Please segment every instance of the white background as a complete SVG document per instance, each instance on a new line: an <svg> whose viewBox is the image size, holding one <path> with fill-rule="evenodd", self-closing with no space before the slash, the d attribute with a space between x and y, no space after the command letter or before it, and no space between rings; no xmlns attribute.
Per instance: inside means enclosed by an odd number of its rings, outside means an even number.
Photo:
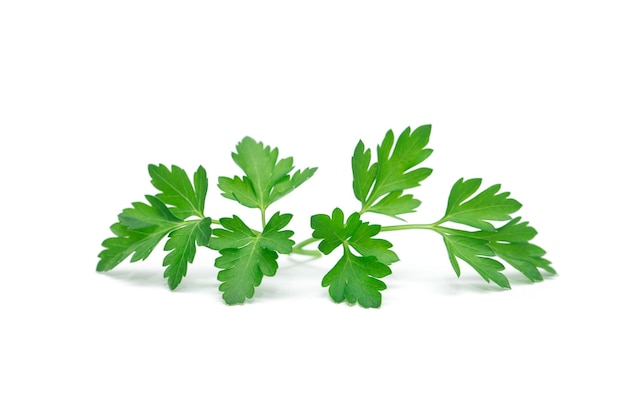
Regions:
<svg viewBox="0 0 626 393"><path fill-rule="evenodd" d="M625 358L623 216L623 141L626 102L625 15L618 2L593 1L453 2L300 2L145 2L127 1L3 1L0 6L0 163L2 212L0 310L0 390L8 392L58 391L81 392L182 391L483 391L542 392L569 391L623 392ZM431 223L444 212L448 189L460 177L484 177L485 185L499 183L524 205L520 213L540 232L536 239L560 274L533 285L508 268L513 289L504 291L484 282L465 265L457 280L438 235L414 231L386 233L400 256L377 311L333 303L319 283L338 255L318 260L282 257L277 277L265 279L254 300L243 306L226 307L218 293L213 251L201 249L179 289L171 293L162 277L161 251L143 263L124 263L107 275L94 272L101 243L120 210L152 191L147 172L148 163L177 164L191 172L202 163L211 177L206 213L216 217L237 214L255 221L256 214L218 196L217 176L239 174L229 154L245 134L279 148L282 156L294 156L297 167L319 166L318 174L275 207L292 214L296 241L310 237L309 216L339 206L350 212L358 208L351 191L350 155L359 138L373 148L389 128L398 131L428 123L434 125L430 145L435 151L427 163L435 172L414 192L424 203L408 222ZM370 221L388 223L373 215Z"/></svg>

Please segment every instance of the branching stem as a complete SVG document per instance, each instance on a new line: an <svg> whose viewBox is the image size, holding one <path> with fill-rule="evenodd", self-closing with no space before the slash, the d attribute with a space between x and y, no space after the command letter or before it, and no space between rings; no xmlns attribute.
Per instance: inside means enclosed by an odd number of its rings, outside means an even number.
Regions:
<svg viewBox="0 0 626 393"><path fill-rule="evenodd" d="M320 252L316 250L304 249L304 247L310 244L314 243L319 240L312 237L310 238L305 240L295 245L292 249L292 253L294 254L312 256L316 257L320 257L322 256L321 252Z"/></svg>
<svg viewBox="0 0 626 393"><path fill-rule="evenodd" d="M401 230L420 229L424 229L433 231L438 233L442 235L467 235L468 232L439 225L444 221L441 220L431 224L408 224L389 226L381 226L381 232L397 231Z"/></svg>
<svg viewBox="0 0 626 393"><path fill-rule="evenodd" d="M440 226L440 221L430 224L409 224L386 226L381 226L380 232L387 232L405 230L430 230L443 235L446 234L451 234L466 235L466 232L451 228ZM318 239L311 237L295 245L292 250L292 254L306 255L310 256L321 257L322 255L319 251L315 250L305 249L304 247L319 241L321 239Z"/></svg>

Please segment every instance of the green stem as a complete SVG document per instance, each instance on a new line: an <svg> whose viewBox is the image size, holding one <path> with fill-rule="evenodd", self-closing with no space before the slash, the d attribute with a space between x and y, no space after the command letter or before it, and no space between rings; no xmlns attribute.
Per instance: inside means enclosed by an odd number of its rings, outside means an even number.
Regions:
<svg viewBox="0 0 626 393"><path fill-rule="evenodd" d="M264 208L261 208L261 215L262 227L265 228L266 224L266 213Z"/></svg>
<svg viewBox="0 0 626 393"><path fill-rule="evenodd" d="M409 224L386 226L382 226L380 231L385 232L405 230L412 230L416 229L421 230L431 230L443 235L444 234L452 234L466 235L466 232L451 228L440 226L443 221L439 221L431 224ZM317 257L321 257L322 255L319 251L315 250L304 249L304 247L321 240L311 237L293 246L292 250L292 254L307 255Z"/></svg>
<svg viewBox="0 0 626 393"><path fill-rule="evenodd" d="M443 222L441 220L431 224L409 224L389 226L382 226L380 232L394 231L416 229L422 229L431 230L443 235L443 234L447 234L454 235L454 234L461 235L467 235L466 231L459 230L447 227L439 226Z"/></svg>
<svg viewBox="0 0 626 393"><path fill-rule="evenodd" d="M295 245L292 249L292 254L306 255L309 256L320 257L322 256L321 252L320 252L316 250L310 250L304 249L304 247L315 242L320 240L311 237L311 238L305 240Z"/></svg>
<svg viewBox="0 0 626 393"><path fill-rule="evenodd" d="M404 225L382 226L380 231L382 232L393 231L403 230L416 229L422 229L435 230L436 232L436 225L432 224L402 224Z"/></svg>

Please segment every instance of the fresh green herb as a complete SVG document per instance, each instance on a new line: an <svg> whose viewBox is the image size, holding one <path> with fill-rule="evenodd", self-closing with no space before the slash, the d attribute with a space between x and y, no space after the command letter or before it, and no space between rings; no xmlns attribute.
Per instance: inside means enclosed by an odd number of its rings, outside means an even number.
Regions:
<svg viewBox="0 0 626 393"><path fill-rule="evenodd" d="M293 158L289 158L278 160L278 149L273 149L255 141L249 137L245 137L237 146L237 153L233 153L232 157L236 164L246 173L242 178L235 176L234 178L220 177L218 187L223 191L222 196L234 200L247 207L260 209L262 217L262 225L265 226L265 212L270 205L291 192L313 176L317 168L310 168L290 174L293 169Z"/></svg>
<svg viewBox="0 0 626 393"><path fill-rule="evenodd" d="M218 280L222 282L219 288L223 293L223 299L229 304L243 303L246 298L252 298L255 287L259 286L263 276L272 276L276 274L278 253L287 254L292 253L292 247L295 242L291 240L293 232L289 230L281 231L290 221L293 215L275 213L266 224L266 211L269 206L292 191L313 176L317 168L308 168L291 174L294 168L292 157L278 160L278 149L272 149L246 136L237 146L237 152L232 154L232 158L245 174L242 178L236 176L232 178L222 177L218 178L218 187L223 191L222 195L250 208L258 208L261 213L262 231L254 231L238 217L220 219L219 223L224 229L216 229L208 247L218 251L221 255L215 262L215 266L221 270L218 275Z"/></svg>
<svg viewBox="0 0 626 393"><path fill-rule="evenodd" d="M290 221L293 215L275 213L266 224L266 212L269 206L301 185L315 173L316 168L308 168L294 172L293 159L289 158L278 160L278 151L246 137L237 146L232 156L235 163L245 172L243 177L220 177L218 187L223 191L222 195L250 208L259 208L261 215L261 231L253 230L237 216L214 220L204 215L205 202L208 186L206 171L200 166L194 175L193 185L184 170L174 165L170 171L165 165L149 165L149 172L153 184L161 193L145 196L150 205L140 202L133 203L131 208L124 209L111 229L116 236L103 241L104 250L99 255L98 271L111 270L128 257L133 262L146 259L164 237L170 235L164 248L168 252L162 264L167 267L164 274L171 289L175 289L186 275L188 264L193 262L197 246L207 246L222 254L215 260L215 266L222 270L217 274L224 301L229 304L243 303L246 298L253 298L254 288L261 284L262 276L273 276L277 270L278 253L290 254L294 243L292 231L282 230Z"/></svg>
<svg viewBox="0 0 626 393"><path fill-rule="evenodd" d="M387 215L396 218L400 214L413 212L422 203L409 194L404 194L405 190L416 187L433 172L430 168L414 168L431 155L432 149L425 149L430 137L431 125L425 125L412 131L408 128L400 135L392 153L391 151L394 141L393 131L388 130L382 143L377 150L378 161L370 166L371 154L370 149L365 150L363 142L359 141L355 149L352 161L353 179L353 188L355 196L363 204L360 213L373 212Z"/></svg>
<svg viewBox="0 0 626 393"><path fill-rule="evenodd" d="M504 270L504 266L492 257L497 257L506 262L521 272L532 281L541 281L543 278L538 268L551 273L557 273L550 266L550 262L543 258L545 251L528 242L533 239L537 232L519 217L513 219L510 215L518 211L523 205L510 197L508 192L498 193L501 185L494 185L484 190L470 199L478 190L482 179L458 180L452 188L445 216L430 228L442 235L453 267L458 277L460 273L457 257L463 259L487 281L492 281L502 287L510 288L508 280L500 271ZM454 230L440 225L446 222L455 222L479 229L477 231ZM504 221L507 223L496 229L490 221Z"/></svg>
<svg viewBox="0 0 626 393"><path fill-rule="evenodd" d="M322 286L329 287L329 293L336 302L346 300L350 303L357 302L365 307L378 307L381 303L381 296L380 291L385 289L386 285L378 279L388 275L391 271L388 265L398 260L398 256L393 251L389 250L392 244L385 240L372 238L380 232L381 227L361 221L359 213L353 213L344 224L344 212L338 208L333 211L332 217L323 214L311 216L311 224L314 230L313 237L321 240L318 250L327 255L341 245L343 254L337 265L322 279Z"/></svg>
<svg viewBox="0 0 626 393"><path fill-rule="evenodd" d="M219 288L223 293L223 299L229 304L243 303L246 298L253 298L254 288L260 285L263 276L274 276L278 268L278 253L285 254L291 253L294 242L291 238L294 232L288 230L280 231L291 221L292 215L275 213L260 233L249 228L239 217L225 218L220 219L220 223L224 229L214 229L214 237L211 241L209 247L219 251L221 256L216 259L215 266L222 270L218 273L218 280L222 282Z"/></svg>
<svg viewBox="0 0 626 393"><path fill-rule="evenodd" d="M444 217L435 223L427 225L411 225L389 226L384 229L387 231L409 229L429 229L442 235L452 266L456 274L460 277L460 267L457 259L462 259L478 272L488 282L492 281L503 288L510 288L509 280L500 272L506 268L494 256L509 264L534 282L544 280L539 268L549 273L556 274L549 261L543 258L545 251L530 242L538 232L526 222L521 222L521 217L512 218L511 214L517 212L522 206L519 202L509 197L509 192L498 193L501 185L493 185L470 199L478 190L481 184L481 179L459 179L452 188ZM443 226L444 223L459 223L479 230L464 230ZM491 222L507 222L496 228Z"/></svg>
<svg viewBox="0 0 626 393"><path fill-rule="evenodd" d="M110 228L116 236L103 241L104 250L99 254L100 260L97 266L97 271L107 271L112 269L132 254L131 262L146 259L165 236L170 235L164 247L168 252L162 264L167 267L164 274L170 289L175 289L181 282L187 271L187 264L193 262L197 245L206 246L211 236L211 219L204 216L204 202L206 197L208 181L204 167L199 167L194 176L195 189L184 170L176 166L170 171L167 167L150 165L149 170L153 185L162 192L156 196L146 195L149 205L142 202L134 202L131 208L124 209L118 217L119 221ZM198 218L188 220L192 215Z"/></svg>
<svg viewBox="0 0 626 393"><path fill-rule="evenodd" d="M277 273L279 254L296 254L320 256L318 252L304 247L317 242L320 253L328 255L341 246L341 256L336 264L321 280L335 302L357 303L364 307L380 307L382 300L381 291L387 288L381 279L391 273L390 265L400 260L389 241L378 237L381 233L400 230L428 229L441 235L454 271L460 277L459 259L464 261L488 282L493 282L503 288L511 288L508 279L502 272L506 262L533 282L544 280L541 271L556 274L542 249L531 242L538 232L519 217L511 216L523 206L506 192L500 192L500 185L494 185L479 191L482 179L458 180L452 187L444 216L433 224L407 224L383 226L365 221L362 216L371 212L405 221L399 216L414 212L422 203L409 192L432 174L431 168L418 167L433 151L427 147L432 127L425 125L412 130L408 127L396 138L390 129L376 150L376 161L372 163L372 151L359 141L352 156L353 192L361 208L346 218L343 209L335 208L331 215L317 214L311 217L312 237L297 244L291 239L295 233L286 229L293 215L276 212L266 221L269 207L311 178L317 167L294 171L293 158L278 159L278 151L247 136L237 146L232 158L245 174L239 176L218 178L218 186L223 196L249 208L259 209L261 230L255 230L236 215L215 220L204 214L208 183L206 171L200 166L191 180L182 168L150 165L149 173L158 194L145 196L147 202L134 202L118 216L119 221L110 227L115 236L104 240L97 271L111 270L129 257L131 262L145 260L166 236L164 265L169 287L174 290L186 275L188 264L193 263L197 246L204 246L220 252L215 261L223 299L228 304L240 304L253 297L264 276L273 276Z"/></svg>
<svg viewBox="0 0 626 393"><path fill-rule="evenodd" d="M546 251L529 242L538 233L519 217L510 217L523 206L506 192L498 193L501 185L494 185L473 196L481 186L482 179L459 180L452 188L444 217L433 224L408 224L380 227L375 233L400 230L429 229L442 235L454 272L460 277L459 259L463 260L488 282L492 281L503 288L511 288L508 279L501 272L506 268L497 258L509 264L521 272L533 282L544 280L539 268L550 273L556 273L544 256ZM383 214L397 218L399 214L410 213L421 203L406 191L419 185L432 171L427 168L415 168L433 152L425 147L429 140L430 126L423 126L411 131L409 127L401 133L391 154L394 138L393 132L389 131L377 149L378 161L370 165L371 153L361 141L356 146L352 160L354 195L362 205L361 211L352 215L348 221L361 222L361 216L369 212ZM366 307L378 307L380 303L380 292L373 296L373 290L382 291L386 285L373 277L380 278L392 272L388 271L383 275L380 270L363 268L363 266L374 266L391 262L374 249L360 250L361 260L356 269L357 263L348 264L354 259L347 259L349 240L343 236L345 254L324 279L322 284L328 284L333 277L337 282L329 290L332 299L338 302L345 300L351 304L356 302ZM333 230L337 235L339 226L335 220L319 219L327 216L312 216L313 239L321 240L318 249L328 255L324 242L328 239L327 232ZM442 225L448 223L460 224L477 230L458 229ZM344 216L340 209L333 211L333 218ZM360 281L350 276L354 270L360 273ZM497 228L492 223L505 221L504 225ZM343 276L337 277L337 270L343 272ZM361 297L367 291L370 296Z"/></svg>

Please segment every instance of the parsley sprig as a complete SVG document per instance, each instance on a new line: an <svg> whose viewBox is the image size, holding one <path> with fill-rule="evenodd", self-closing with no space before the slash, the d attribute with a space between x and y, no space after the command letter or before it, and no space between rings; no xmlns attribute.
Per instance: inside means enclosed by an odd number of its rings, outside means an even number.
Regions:
<svg viewBox="0 0 626 393"><path fill-rule="evenodd" d="M364 220L366 214L380 214L404 221L402 216L414 212L422 203L410 193L432 174L432 169L420 166L433 152L428 146L432 126L426 125L414 129L407 128L397 138L390 129L376 149L376 160L372 163L373 153L359 140L352 155L353 191L361 209L348 215L338 206L330 215L316 214L311 217L312 237L297 244L292 240L294 232L286 228L294 215L275 211L267 221L270 206L296 189L314 175L317 167L294 171L293 157L279 159L279 151L247 136L237 146L232 158L244 175L218 178L218 187L222 196L248 208L260 210L260 229L255 229L236 215L214 219L204 214L209 181L205 170L201 165L191 178L178 166L152 165L148 167L152 183L159 193L145 196L146 202L135 202L121 212L111 230L114 236L104 240L97 271L109 271L130 257L131 262L145 260L165 237L164 277L173 291L186 275L188 264L193 262L197 247L207 247L220 253L215 260L223 299L228 304L240 304L253 297L264 276L272 277L277 273L279 254L329 255L339 249L342 255L321 281L335 302L357 303L364 307L380 307L386 285L382 279L392 273L390 265L400 260L390 241L381 237L383 233L401 230L431 230L441 235L452 267L458 277L461 273L460 261L465 262L487 281L508 289L511 285L503 273L506 263L519 271L532 282L542 281L544 273L556 274L543 249L532 243L537 231L515 214L523 207L497 184L481 189L482 179L459 179L451 189L446 210L442 218L431 224L404 224L383 226ZM317 251L306 247L317 242Z"/></svg>
<svg viewBox="0 0 626 393"><path fill-rule="evenodd" d="M224 301L229 304L241 303L254 296L254 288L259 286L264 276L276 275L278 254L291 254L294 241L290 239L294 233L289 230L283 230L290 222L292 215L276 213L266 222L266 210L274 203L308 180L315 173L316 168L293 171L293 157L278 160L278 151L246 137L237 146L232 158L245 174L241 177L219 177L218 184L224 197L233 200L246 207L260 209L261 230L256 230L235 215L214 220L204 214L208 185L207 173L203 167L199 167L193 177L193 183L184 170L176 166L169 169L163 165L149 165L149 173L153 184L160 193L146 196L149 205L142 202L132 203L132 208L124 209L111 229L115 237L106 239L103 243L104 249L99 255L98 271L111 270L128 257L133 262L146 259L165 236L169 237L163 248L169 252L163 260L164 274L170 288L175 289L186 275L188 264L193 262L197 246L206 246L220 253L214 264L220 271L217 276Z"/></svg>
<svg viewBox="0 0 626 393"><path fill-rule="evenodd" d="M149 171L153 184L161 193L154 195L146 195L147 204L142 202L133 202L131 208L124 209L118 216L119 221L110 228L116 237L106 239L102 244L106 248L99 254L100 260L97 266L97 271L109 271L131 255L131 263L146 259L165 236L169 237L164 248L168 252L162 264L167 267L163 276L168 279L169 288L174 289L178 286L187 272L187 264L192 263L196 252L196 246L207 246L211 235L211 219L204 216L204 206L208 184L205 168L200 166L194 175L193 185L184 170L174 165L171 170L163 165L149 165ZM188 219L194 215L197 219Z"/></svg>

